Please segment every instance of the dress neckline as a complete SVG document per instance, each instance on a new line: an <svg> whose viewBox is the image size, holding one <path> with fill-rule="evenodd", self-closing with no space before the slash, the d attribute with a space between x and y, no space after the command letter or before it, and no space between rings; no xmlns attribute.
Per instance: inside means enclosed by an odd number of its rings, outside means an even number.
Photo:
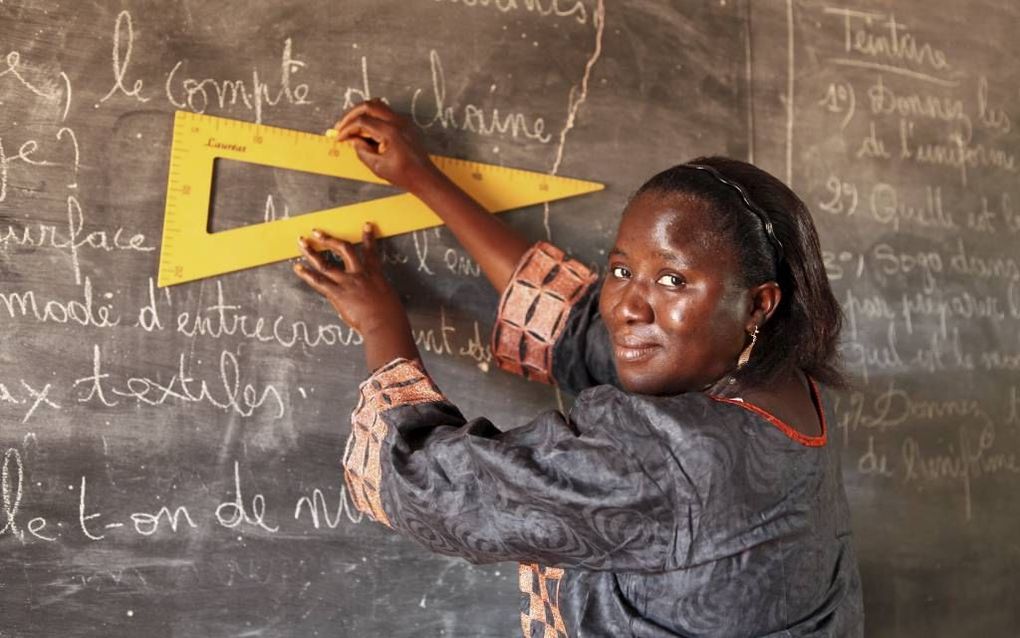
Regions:
<svg viewBox="0 0 1020 638"><path fill-rule="evenodd" d="M708 395L714 400L735 405L758 415L783 432L786 436L802 445L810 447L820 447L826 444L828 431L820 392L815 381L807 375L813 405L818 416L821 429L821 433L816 436L807 435L797 430L762 407L738 397L730 398L713 395Z"/></svg>

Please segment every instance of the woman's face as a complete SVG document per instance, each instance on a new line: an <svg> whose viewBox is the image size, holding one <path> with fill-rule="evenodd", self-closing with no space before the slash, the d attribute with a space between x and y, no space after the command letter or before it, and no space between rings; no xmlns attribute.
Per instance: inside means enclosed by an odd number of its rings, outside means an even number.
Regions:
<svg viewBox="0 0 1020 638"><path fill-rule="evenodd" d="M695 201L648 191L634 198L624 213L609 260L607 276L600 296L600 311L612 338L616 366L623 387L630 392L661 395L699 390L722 377L734 368L754 322L752 293L740 284L735 250L713 230L711 213Z"/></svg>

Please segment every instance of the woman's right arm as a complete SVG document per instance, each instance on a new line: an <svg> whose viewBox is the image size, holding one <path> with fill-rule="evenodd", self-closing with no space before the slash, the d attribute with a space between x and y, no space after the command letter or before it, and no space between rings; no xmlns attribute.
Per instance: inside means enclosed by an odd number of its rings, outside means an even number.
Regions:
<svg viewBox="0 0 1020 638"><path fill-rule="evenodd" d="M502 432L487 418L468 420L443 396L419 362L397 359L372 374L360 387L360 400L351 418L351 431L343 458L347 492L358 509L380 523L412 537L435 552L461 556L477 564L510 560L589 569L658 572L676 568L692 555L693 529L702 505L696 488L648 418L648 408L609 386L600 388L575 405L568 416L551 410L522 426Z"/></svg>
<svg viewBox="0 0 1020 638"><path fill-rule="evenodd" d="M548 243L530 241L472 199L437 168L423 148L414 125L380 100L369 100L349 110L336 125L339 141L351 141L361 161L376 175L418 197L438 215L474 259L501 297L491 345L496 364L502 369L540 382L554 383L572 393L597 384L617 384L606 330L599 316L594 284L597 278L591 270Z"/></svg>
<svg viewBox="0 0 1020 638"><path fill-rule="evenodd" d="M370 100L350 109L335 127L338 132L338 141L351 141L359 157L373 173L416 196L439 216L480 267L490 282L500 294L504 291L518 263L531 246L531 242L496 216L488 212L448 178L434 165L422 146L411 122L393 111L382 100Z"/></svg>

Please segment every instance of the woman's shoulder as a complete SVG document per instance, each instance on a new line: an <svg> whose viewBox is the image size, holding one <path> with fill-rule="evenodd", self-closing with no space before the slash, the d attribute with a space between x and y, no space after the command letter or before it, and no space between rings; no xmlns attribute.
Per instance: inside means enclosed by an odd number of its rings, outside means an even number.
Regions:
<svg viewBox="0 0 1020 638"><path fill-rule="evenodd" d="M725 403L721 403L709 395L699 392L693 392L661 396L632 393L613 385L598 385L586 389L577 395L571 414L580 420L589 422L598 427L610 427L620 431L655 433L668 437L681 436L685 432L719 429L726 422L736 417Z"/></svg>
<svg viewBox="0 0 1020 638"><path fill-rule="evenodd" d="M737 397L714 396L714 400L745 410L748 416L754 415L758 420L766 422L792 442L808 447L822 447L827 441L828 430L827 417L829 410L827 400L820 384L809 376L797 371L784 379L775 381L767 386L748 390Z"/></svg>
<svg viewBox="0 0 1020 638"><path fill-rule="evenodd" d="M717 404L710 395L699 392L691 392L672 395L651 395L629 392L614 384L603 384L586 388L577 394L575 406L581 405L594 407L599 406L615 406L638 410L660 410L679 411L700 410Z"/></svg>
<svg viewBox="0 0 1020 638"><path fill-rule="evenodd" d="M703 438L716 439L775 438L778 443L790 443L805 447L822 447L827 441L828 432L826 399L819 384L808 378L801 397L787 391L766 393L760 392L748 393L744 396L724 396L699 392L691 392L666 396L659 396L631 393L612 385L599 385L584 390L577 397L572 413L578 420L602 427L611 427L622 432L654 433L672 440L681 439L689 443Z"/></svg>

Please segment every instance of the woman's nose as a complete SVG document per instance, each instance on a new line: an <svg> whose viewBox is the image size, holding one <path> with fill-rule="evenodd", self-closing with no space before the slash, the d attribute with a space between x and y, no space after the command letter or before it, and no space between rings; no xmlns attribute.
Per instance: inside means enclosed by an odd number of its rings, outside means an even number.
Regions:
<svg viewBox="0 0 1020 638"><path fill-rule="evenodd" d="M619 318L628 324L639 323L648 323L652 321L654 313L649 302L648 291L632 281L624 290L616 308Z"/></svg>

